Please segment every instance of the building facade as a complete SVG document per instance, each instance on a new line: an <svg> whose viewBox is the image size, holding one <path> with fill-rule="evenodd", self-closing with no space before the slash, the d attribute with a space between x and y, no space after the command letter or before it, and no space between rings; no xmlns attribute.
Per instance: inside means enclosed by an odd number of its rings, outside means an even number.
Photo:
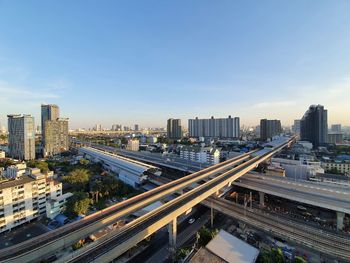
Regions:
<svg viewBox="0 0 350 263"><path fill-rule="evenodd" d="M66 199L72 195L72 193L62 194L62 184L58 182L46 177L46 175L40 173L40 170L36 168L27 168L25 174L17 175L14 180L13 176L13 172L17 170L19 171L23 170L23 163L19 168L11 167L8 174L8 168L5 173L6 179L0 180L0 232L7 231L22 224L42 216L53 218L58 214L63 211Z"/></svg>
<svg viewBox="0 0 350 263"><path fill-rule="evenodd" d="M168 139L177 140L181 139L183 136L182 128L181 124L181 120L179 119L174 119L170 118L172 119L168 119L167 124L167 137Z"/></svg>
<svg viewBox="0 0 350 263"><path fill-rule="evenodd" d="M295 134L300 135L300 120L294 120L294 124L292 126L292 132Z"/></svg>
<svg viewBox="0 0 350 263"><path fill-rule="evenodd" d="M344 142L343 139L343 133L339 132L329 132L327 136L327 143L334 144L340 144Z"/></svg>
<svg viewBox="0 0 350 263"><path fill-rule="evenodd" d="M340 133L341 133L342 130L341 125L342 124L335 124L331 125L331 132Z"/></svg>
<svg viewBox="0 0 350 263"><path fill-rule="evenodd" d="M220 153L219 149L211 147L199 147L189 146L185 146L180 149L180 158L192 161L196 161L196 162L212 164L212 165L217 164L220 162Z"/></svg>
<svg viewBox="0 0 350 263"><path fill-rule="evenodd" d="M328 127L327 116L327 112L322 105L311 105L304 115L301 121L301 135L300 133L301 140L308 141L312 143L314 148L325 145L327 142Z"/></svg>
<svg viewBox="0 0 350 263"><path fill-rule="evenodd" d="M68 151L69 147L68 136L68 119L58 119L54 120L47 120L45 123L45 141L44 156L50 156L58 154L65 151Z"/></svg>
<svg viewBox="0 0 350 263"><path fill-rule="evenodd" d="M265 141L268 140L272 140L273 137L279 135L282 131L281 123L280 120L273 120L261 119L260 122L260 136L261 140Z"/></svg>
<svg viewBox="0 0 350 263"><path fill-rule="evenodd" d="M322 162L321 165L325 170L327 172L331 172L334 170L338 171L340 173L350 175L350 162L340 161L324 161L326 162Z"/></svg>
<svg viewBox="0 0 350 263"><path fill-rule="evenodd" d="M68 150L69 146L68 141L68 118L60 118L59 109L58 105L51 104L43 105L41 107L41 115L42 127L41 125L42 133L42 142L43 154L45 157L55 155Z"/></svg>
<svg viewBox="0 0 350 263"><path fill-rule="evenodd" d="M21 160L30 160L35 159L35 136L34 121L34 117L27 115L8 115L8 127L9 135L8 142L9 156L13 158L17 158Z"/></svg>
<svg viewBox="0 0 350 263"><path fill-rule="evenodd" d="M229 116L228 118L216 118L212 117L209 119L198 119L198 116L194 119L189 119L188 123L189 131L189 136L192 137L217 138L221 139L230 138L238 138L240 135L240 121L239 117L233 117Z"/></svg>
<svg viewBox="0 0 350 263"><path fill-rule="evenodd" d="M132 139L128 140L128 143L126 149L130 151L139 151L139 140L135 139Z"/></svg>

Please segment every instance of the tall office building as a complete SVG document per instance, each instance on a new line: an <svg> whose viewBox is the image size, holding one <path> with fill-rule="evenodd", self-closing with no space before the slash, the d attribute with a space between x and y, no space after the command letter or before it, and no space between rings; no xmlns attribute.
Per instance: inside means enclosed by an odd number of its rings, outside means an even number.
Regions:
<svg viewBox="0 0 350 263"><path fill-rule="evenodd" d="M189 137L199 137L222 138L238 138L240 135L240 121L239 117L233 117L229 116L228 118L221 118L215 119L213 116L209 119L198 119L198 116L194 119L189 119L188 123L189 131Z"/></svg>
<svg viewBox="0 0 350 263"><path fill-rule="evenodd" d="M298 134L299 136L300 132L300 120L294 120L294 124L292 126L292 131L294 134Z"/></svg>
<svg viewBox="0 0 350 263"><path fill-rule="evenodd" d="M134 131L139 131L139 126L140 125L136 124L134 126Z"/></svg>
<svg viewBox="0 0 350 263"><path fill-rule="evenodd" d="M327 119L327 112L322 105L311 105L304 115L301 121L301 140L303 140L311 142L315 148L323 145L327 143L328 126Z"/></svg>
<svg viewBox="0 0 350 263"><path fill-rule="evenodd" d="M170 118L172 119L168 119L167 124L167 137L170 139L176 140L181 139L183 135L182 131L181 120L179 119L174 119Z"/></svg>
<svg viewBox="0 0 350 263"><path fill-rule="evenodd" d="M68 118L62 119L60 118L59 109L58 105L50 104L41 104L41 115L42 127L41 125L42 133L42 140L43 156L51 156L68 150Z"/></svg>
<svg viewBox="0 0 350 263"><path fill-rule="evenodd" d="M30 115L8 115L8 126L9 136L8 140L9 156L13 158L17 158L21 160L30 160L35 159L35 139L34 118Z"/></svg>
<svg viewBox="0 0 350 263"><path fill-rule="evenodd" d="M265 141L269 139L271 139L275 136L280 134L282 131L281 123L280 120L273 120L261 119L260 122L260 139Z"/></svg>

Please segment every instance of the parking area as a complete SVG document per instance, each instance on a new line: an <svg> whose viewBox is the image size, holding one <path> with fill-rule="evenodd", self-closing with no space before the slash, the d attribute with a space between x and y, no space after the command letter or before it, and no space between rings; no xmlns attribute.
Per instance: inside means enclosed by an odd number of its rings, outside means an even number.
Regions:
<svg viewBox="0 0 350 263"><path fill-rule="evenodd" d="M13 229L9 232L5 232L0 234L0 249L8 247L22 242L28 239L29 238L34 237L40 235L49 231L49 230L44 224L39 221L34 221L36 222L31 222L20 226L20 227Z"/></svg>

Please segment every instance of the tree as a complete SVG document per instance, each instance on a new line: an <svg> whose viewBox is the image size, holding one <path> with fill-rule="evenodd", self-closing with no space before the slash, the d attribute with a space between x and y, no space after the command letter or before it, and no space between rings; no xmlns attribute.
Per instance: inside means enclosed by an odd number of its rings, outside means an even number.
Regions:
<svg viewBox="0 0 350 263"><path fill-rule="evenodd" d="M218 233L218 231L217 229L211 230L205 227L202 227L199 231L199 243L202 247L203 246L207 245L212 238Z"/></svg>
<svg viewBox="0 0 350 263"><path fill-rule="evenodd" d="M89 160L85 159L86 158L81 158L79 161L80 164L84 166L88 165L89 164Z"/></svg>
<svg viewBox="0 0 350 263"><path fill-rule="evenodd" d="M293 261L293 263L307 263L307 261L301 257L297 256L296 256Z"/></svg>
<svg viewBox="0 0 350 263"><path fill-rule="evenodd" d="M87 185L89 182L90 178L90 174L88 170L84 169L76 169L72 171L68 174L69 175L63 177L63 181L69 184L74 188L78 190L86 189Z"/></svg>
<svg viewBox="0 0 350 263"><path fill-rule="evenodd" d="M257 262L260 263L274 263L273 259L272 258L271 253L268 251L265 250L261 252L258 257Z"/></svg>
<svg viewBox="0 0 350 263"><path fill-rule="evenodd" d="M32 168L36 168L40 169L41 173L47 174L45 173L49 172L49 166L47 162L43 161L40 161L32 160L27 162L27 166Z"/></svg>
<svg viewBox="0 0 350 263"><path fill-rule="evenodd" d="M272 258L274 263L283 263L285 262L282 250L279 248L275 249L275 248L271 250Z"/></svg>
<svg viewBox="0 0 350 263"><path fill-rule="evenodd" d="M66 204L66 211L69 216L72 217L79 215L83 215L87 213L89 206L91 202L90 198L89 198L87 193L81 192L75 192L73 196L70 198L68 200Z"/></svg>

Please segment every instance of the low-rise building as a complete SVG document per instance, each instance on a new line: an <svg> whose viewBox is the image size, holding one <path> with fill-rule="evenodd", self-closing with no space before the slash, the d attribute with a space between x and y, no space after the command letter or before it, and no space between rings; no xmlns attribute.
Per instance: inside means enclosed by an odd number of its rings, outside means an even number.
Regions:
<svg viewBox="0 0 350 263"><path fill-rule="evenodd" d="M302 160L296 160L280 158L272 158L271 161L273 166L283 168L285 171L285 176L288 177L298 179L303 179L303 180L307 179L312 176L314 176L318 173L324 173L324 169L321 166L321 162L314 161L301 159Z"/></svg>
<svg viewBox="0 0 350 263"><path fill-rule="evenodd" d="M6 156L5 151L0 150L0 158L5 158Z"/></svg>
<svg viewBox="0 0 350 263"><path fill-rule="evenodd" d="M62 184L49 179L36 168L27 168L25 174L19 175L18 171L13 167L9 167L6 171L6 179L0 180L0 232L6 231L37 218L43 216L52 218L64 210L64 204L67 198L71 196L70 192L64 195L62 193Z"/></svg>
<svg viewBox="0 0 350 263"><path fill-rule="evenodd" d="M132 139L128 140L128 143L126 149L130 151L139 151L139 140L135 139Z"/></svg>
<svg viewBox="0 0 350 263"><path fill-rule="evenodd" d="M350 162L345 161L329 160L321 163L321 165L326 171L331 172L336 171L343 174L349 174L350 176Z"/></svg>
<svg viewBox="0 0 350 263"><path fill-rule="evenodd" d="M343 139L343 133L339 132L329 132L327 136L327 142L331 144L340 144L344 142Z"/></svg>
<svg viewBox="0 0 350 263"><path fill-rule="evenodd" d="M183 146L180 150L180 158L192 161L201 162L199 163L218 164L220 161L220 153L219 149L212 147L208 147L188 146Z"/></svg>

